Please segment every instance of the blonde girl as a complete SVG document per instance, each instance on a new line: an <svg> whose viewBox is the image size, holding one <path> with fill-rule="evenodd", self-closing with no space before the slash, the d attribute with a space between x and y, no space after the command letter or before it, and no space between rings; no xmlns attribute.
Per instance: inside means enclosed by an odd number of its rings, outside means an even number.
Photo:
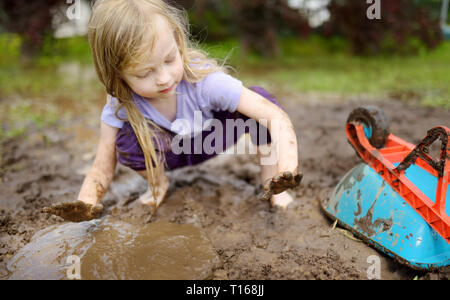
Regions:
<svg viewBox="0 0 450 300"><path fill-rule="evenodd" d="M54 205L43 210L73 221L82 221L98 217L103 208L101 201L114 175L117 162L131 168L147 179L150 189L138 199L142 203L158 207L164 198L169 185L166 171L200 163L216 155L195 149L195 138L203 139L213 131L202 124L195 124L194 114L200 115L203 120L216 120L215 127L220 128L220 140L215 140L215 145L223 144L224 150L236 142L240 134L226 126L228 120L257 121L258 131L265 130L269 135L265 142L252 131L252 141L257 145L260 161L269 156L263 147L276 145L277 159L270 164L261 164L261 178L265 191L263 198L270 199L272 205L286 207L293 199L285 190L299 185L302 175L298 173L297 140L291 121L273 97L260 87L247 88L237 79L227 74L226 69L197 48L189 39L189 29L185 12L174 7L161 0L100 0L95 3L89 25L88 37L97 74L108 95L106 104L103 110L99 144L95 160L83 183L77 201ZM180 153L173 150L173 140L180 141L186 151ZM245 133L252 130L246 127Z"/></svg>

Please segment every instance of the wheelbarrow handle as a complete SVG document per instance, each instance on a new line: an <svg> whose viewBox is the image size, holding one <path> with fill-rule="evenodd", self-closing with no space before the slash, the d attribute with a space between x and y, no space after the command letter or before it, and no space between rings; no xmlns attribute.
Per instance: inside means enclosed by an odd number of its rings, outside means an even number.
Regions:
<svg viewBox="0 0 450 300"><path fill-rule="evenodd" d="M396 171L400 173L404 171L417 161L418 156L419 157L434 169L438 172L438 177L443 177L444 175L446 164L449 163L450 154L449 141L450 133L450 129L444 126L440 126L432 129L428 131L426 137L405 157L401 163L397 166ZM440 153L440 157L438 160L434 159L428 155L428 146L429 146L439 138L442 143Z"/></svg>

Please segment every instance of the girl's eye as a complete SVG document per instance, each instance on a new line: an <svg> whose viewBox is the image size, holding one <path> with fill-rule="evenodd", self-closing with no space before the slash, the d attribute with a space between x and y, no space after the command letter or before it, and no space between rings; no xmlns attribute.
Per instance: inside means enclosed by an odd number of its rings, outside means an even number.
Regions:
<svg viewBox="0 0 450 300"><path fill-rule="evenodd" d="M149 71L143 75L137 75L137 78L142 79L146 78L148 76L153 72L151 70Z"/></svg>
<svg viewBox="0 0 450 300"><path fill-rule="evenodd" d="M174 56L173 58L171 58L167 60L166 61L167 64L169 64L173 62L174 62L175 58Z"/></svg>

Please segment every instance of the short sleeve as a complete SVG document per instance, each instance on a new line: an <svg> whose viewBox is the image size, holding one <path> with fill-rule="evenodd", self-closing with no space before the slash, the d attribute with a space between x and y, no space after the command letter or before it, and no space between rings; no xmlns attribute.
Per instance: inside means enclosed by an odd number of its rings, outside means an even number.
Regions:
<svg viewBox="0 0 450 300"><path fill-rule="evenodd" d="M202 104L215 111L226 111L235 112L238 106L243 87L243 85L241 81L229 75L222 72L215 72L205 77L201 83L201 97Z"/></svg>
<svg viewBox="0 0 450 300"><path fill-rule="evenodd" d="M107 100L107 102L104 107L101 116L101 120L108 125L118 128L122 128L124 123L123 121L117 118L115 114L116 110L119 105L118 100L112 96L108 95ZM119 110L118 114L120 118L126 118L126 114L123 108Z"/></svg>

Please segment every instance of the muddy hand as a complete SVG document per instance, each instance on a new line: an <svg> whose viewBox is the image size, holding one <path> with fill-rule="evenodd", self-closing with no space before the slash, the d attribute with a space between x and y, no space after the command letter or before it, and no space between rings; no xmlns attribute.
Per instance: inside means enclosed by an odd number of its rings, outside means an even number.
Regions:
<svg viewBox="0 0 450 300"><path fill-rule="evenodd" d="M101 204L91 205L79 200L74 202L65 202L58 204L54 204L49 207L42 208L42 212L56 215L61 217L67 221L78 222L86 221L91 220L98 217L103 210L103 205Z"/></svg>
<svg viewBox="0 0 450 300"><path fill-rule="evenodd" d="M286 190L290 188L294 188L298 186L302 180L303 174L300 172L296 174L288 171L277 175L267 180L264 185L264 192L260 199L264 201L269 200L273 195L281 193Z"/></svg>

